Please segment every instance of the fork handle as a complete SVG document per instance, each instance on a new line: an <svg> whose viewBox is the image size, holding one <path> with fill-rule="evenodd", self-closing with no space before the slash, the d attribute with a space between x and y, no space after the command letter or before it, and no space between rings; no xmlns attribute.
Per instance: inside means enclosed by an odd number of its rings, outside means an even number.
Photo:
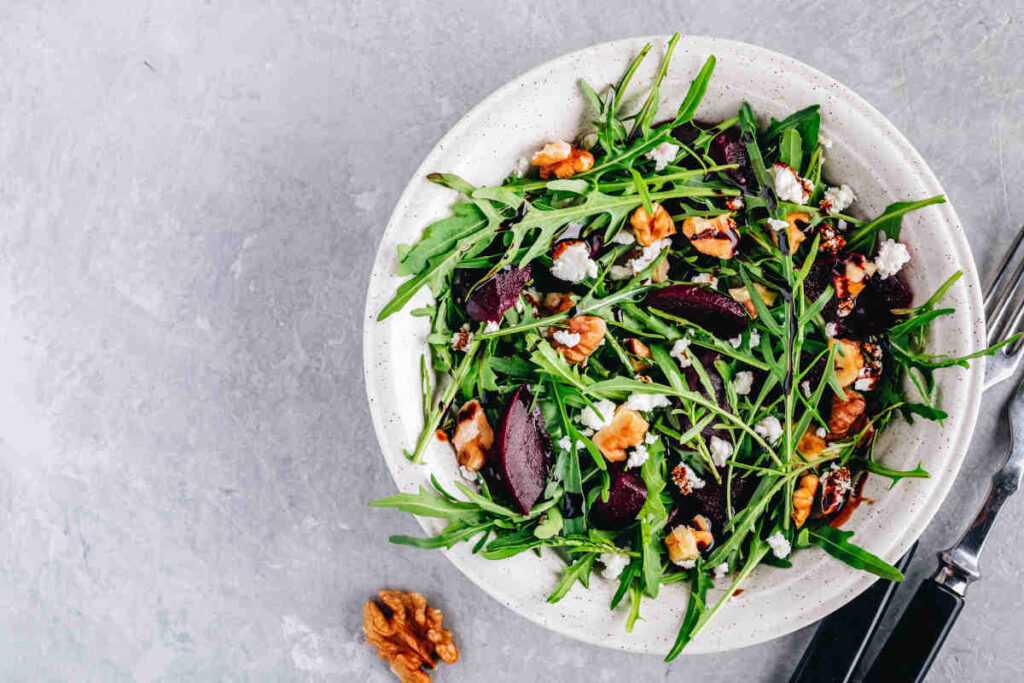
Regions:
<svg viewBox="0 0 1024 683"><path fill-rule="evenodd" d="M887 683L922 682L964 606L964 598L945 585L941 585L933 579L927 579L921 585L866 676L865 681L883 681Z"/></svg>

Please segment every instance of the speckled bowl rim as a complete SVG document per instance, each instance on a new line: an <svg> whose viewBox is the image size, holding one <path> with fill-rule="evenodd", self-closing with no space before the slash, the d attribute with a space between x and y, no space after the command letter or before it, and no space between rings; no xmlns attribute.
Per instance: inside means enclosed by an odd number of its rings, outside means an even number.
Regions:
<svg viewBox="0 0 1024 683"><path fill-rule="evenodd" d="M662 47L670 36L647 36L601 43L549 60L503 85L473 108L441 139L419 167L397 203L378 248L368 288L364 322L364 378L374 426L388 466L401 491L413 491L426 481L428 472L443 470L442 481L453 476L453 465L428 456L426 469L409 464L402 452L407 440L399 434L405 416L420 414L418 395L400 396L389 382L388 365L396 330L388 329L400 312L381 325L375 315L402 279L397 277L394 249L399 233L406 242L416 238L428 220L409 209L414 197L423 192L427 172L447 169L440 160L456 140L476 126L485 126L491 104L569 65L583 63L606 54L638 50L646 41ZM542 599L523 599L524 582L536 581L548 591L555 575L539 569L540 559L520 556L501 562L488 562L469 554L464 544L444 553L465 575L499 601L534 622L568 636L607 647L663 655L668 649L685 604L666 605L645 601L645 620L631 636L621 629L621 614L599 619L592 609L595 600L607 605L608 587L583 592L578 586L558 605L547 605ZM715 621L687 647L686 655L722 651L753 645L791 632L826 616L872 585L874 576L844 567L828 565L832 579L809 595L796 595L811 604L793 598L794 585L822 570L823 558L805 562L801 556L794 579L779 581L786 589L758 588L750 600L766 599L775 608L760 612L748 607L745 612L730 604L719 618L728 613L732 620L717 626ZM850 524L864 545L891 561L902 555L929 524L951 487L969 446L983 389L983 363L976 363L956 382L955 403L942 435L948 457L932 470L932 479L910 481L913 492L903 527L874 524L859 510ZM912 145L881 113L845 86L798 60L757 46L717 38L687 35L681 40L673 70L680 69L681 53L707 55L771 64L772 71L790 82L805 81L809 90L826 88L877 130L878 140L890 146L924 195L943 194L939 181ZM949 203L925 210L946 244L946 259L966 272L949 295L958 299L959 337L952 342L955 349L983 346L985 337L980 288L968 242L953 208ZM416 518L428 534L436 534L442 526L437 520ZM869 531L888 536L882 542L868 535ZM606 628L608 620L615 620L618 634ZM421 292L407 308L427 297ZM422 346L397 353L420 353ZM414 339L411 347L424 340Z"/></svg>

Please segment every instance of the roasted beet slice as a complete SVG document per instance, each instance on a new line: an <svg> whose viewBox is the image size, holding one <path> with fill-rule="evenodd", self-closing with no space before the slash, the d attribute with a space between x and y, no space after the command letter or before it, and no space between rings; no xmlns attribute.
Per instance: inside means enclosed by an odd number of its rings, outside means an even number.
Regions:
<svg viewBox="0 0 1024 683"><path fill-rule="evenodd" d="M687 522L695 515L702 514L712 522L712 533L719 539L722 530L728 519L726 507L726 490L724 484L726 473L724 469L719 471L724 483L719 485L710 474L703 477L705 484L702 488L695 488L687 495L678 498L679 503L680 523ZM734 477L732 481L731 496L733 510L740 510L748 503L758 484L756 477Z"/></svg>
<svg viewBox="0 0 1024 683"><path fill-rule="evenodd" d="M513 266L499 272L475 288L469 295L465 305L466 314L475 321L499 321L506 310L514 305L520 293L526 284L532 278L530 264L520 268Z"/></svg>
<svg viewBox="0 0 1024 683"><path fill-rule="evenodd" d="M755 180L748 153L742 139L739 127L733 127L716 136L711 142L709 149L709 154L718 165L731 164L738 164L737 168L728 171L728 175L738 184L744 187L752 187Z"/></svg>
<svg viewBox="0 0 1024 683"><path fill-rule="evenodd" d="M540 411L537 406L532 406L532 396L527 385L522 385L513 392L500 418L496 437L495 450L498 459L494 466L494 474L497 480L502 483L519 511L523 514L527 514L540 497L546 484L551 462L551 443Z"/></svg>
<svg viewBox="0 0 1024 683"><path fill-rule="evenodd" d="M597 527L603 529L621 529L633 522L646 500L647 494L646 486L638 473L634 470L616 468L610 471L611 481L607 502L602 502L599 495L590 506L590 520Z"/></svg>
<svg viewBox="0 0 1024 683"><path fill-rule="evenodd" d="M651 292L646 299L646 305L685 319L697 324L720 337L734 337L747 329L749 322L748 314L743 306L724 294L696 285L679 284L666 287Z"/></svg>

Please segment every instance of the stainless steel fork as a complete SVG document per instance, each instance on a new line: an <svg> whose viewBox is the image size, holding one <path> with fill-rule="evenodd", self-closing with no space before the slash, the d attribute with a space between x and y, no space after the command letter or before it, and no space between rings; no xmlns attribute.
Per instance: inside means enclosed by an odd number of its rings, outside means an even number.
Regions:
<svg viewBox="0 0 1024 683"><path fill-rule="evenodd" d="M1019 330L1024 319L1024 305L1021 301L1022 283L1024 279L1024 258L1019 258L1024 240L1024 226L1016 236L985 295L984 307L988 332L988 344L994 344L1011 336L1015 331ZM1019 341L996 352L995 356L986 359L985 389L986 389L1013 376L1020 365L1022 356L1020 352L1022 343ZM1020 262L1014 267L1016 261Z"/></svg>
<svg viewBox="0 0 1024 683"><path fill-rule="evenodd" d="M949 549L940 553L940 568L931 578L923 582L872 666L865 680L894 682L923 680L962 608L967 587L980 576L978 559L998 512L1007 498L1018 490L1024 477L1024 382L1020 382L1005 410L1011 439L1006 461L993 477L990 491L974 520L959 541ZM1007 339L1018 331L1024 319L1024 306L1021 302L1024 277L1024 227L1015 239L986 294L985 304L990 345ZM1001 348L986 366L986 388L1013 376L1021 363L1021 342L1017 341Z"/></svg>

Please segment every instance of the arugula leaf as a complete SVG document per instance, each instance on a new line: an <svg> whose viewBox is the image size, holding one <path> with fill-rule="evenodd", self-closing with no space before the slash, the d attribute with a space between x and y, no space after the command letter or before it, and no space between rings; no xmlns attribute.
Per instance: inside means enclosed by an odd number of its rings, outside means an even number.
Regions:
<svg viewBox="0 0 1024 683"><path fill-rule="evenodd" d="M896 482L906 478L930 478L930 474L925 470L920 462L914 470L896 470L886 467L871 459L865 462L865 468L868 472L889 478L894 486Z"/></svg>
<svg viewBox="0 0 1024 683"><path fill-rule="evenodd" d="M686 96L680 106L672 124L673 128L688 122L693 119L700 104L703 99L712 75L716 65L716 59L713 55L708 57L698 74L692 82Z"/></svg>
<svg viewBox="0 0 1024 683"><path fill-rule="evenodd" d="M785 130L780 141L779 150L779 157L782 162L788 165L799 173L801 168L803 152L803 146L802 139L799 132L795 128L790 128Z"/></svg>
<svg viewBox="0 0 1024 683"><path fill-rule="evenodd" d="M586 553L578 558L568 567L564 571L554 590L547 599L547 603L556 603L566 596L574 584L578 581L588 588L589 578L597 553Z"/></svg>
<svg viewBox="0 0 1024 683"><path fill-rule="evenodd" d="M707 592L714 585L709 572L703 571L703 567L699 567L692 572L693 578L691 585L686 612L675 641L664 661L669 662L676 658L696 634L698 624L706 610L707 602Z"/></svg>
<svg viewBox="0 0 1024 683"><path fill-rule="evenodd" d="M824 526L817 529L808 529L808 540L823 549L829 554L854 568L865 570L882 578L897 582L903 581L904 575L896 568L875 555L849 542L848 539L853 535L853 531L846 531L830 526Z"/></svg>
<svg viewBox="0 0 1024 683"><path fill-rule="evenodd" d="M945 203L946 199L942 194L922 200L905 202L897 202L889 205L878 217L856 229L847 239L847 250L854 251L864 249L870 246L872 240L877 232L881 231L892 239L898 239L900 230L902 216L912 211L932 205Z"/></svg>
<svg viewBox="0 0 1024 683"><path fill-rule="evenodd" d="M367 504L371 507L384 508L392 508L405 512L424 517L436 517L457 520L476 519L481 510L476 504L468 502L452 502L440 496L428 492L421 486L418 493L401 493L372 501Z"/></svg>

